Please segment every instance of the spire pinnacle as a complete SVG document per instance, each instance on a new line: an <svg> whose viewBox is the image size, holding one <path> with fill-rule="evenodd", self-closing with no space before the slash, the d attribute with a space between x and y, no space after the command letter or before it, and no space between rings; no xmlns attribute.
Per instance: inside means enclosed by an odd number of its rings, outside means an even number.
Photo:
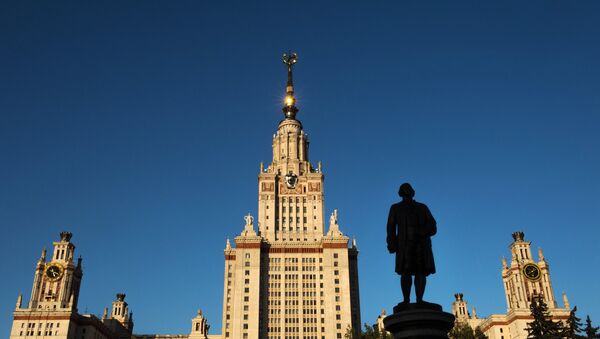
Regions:
<svg viewBox="0 0 600 339"><path fill-rule="evenodd" d="M43 247L39 261L41 262L45 262L46 260L46 249L47 248Z"/></svg>
<svg viewBox="0 0 600 339"><path fill-rule="evenodd" d="M295 105L296 100L294 96L293 79L293 66L297 61L297 54L293 52L289 51L288 53L284 53L282 59L283 63L287 65L288 74L287 78L286 95L284 103L283 111L287 119L295 119L295 116L298 111L298 109Z"/></svg>
<svg viewBox="0 0 600 339"><path fill-rule="evenodd" d="M539 261L545 261L545 258L541 247L538 248L538 253Z"/></svg>

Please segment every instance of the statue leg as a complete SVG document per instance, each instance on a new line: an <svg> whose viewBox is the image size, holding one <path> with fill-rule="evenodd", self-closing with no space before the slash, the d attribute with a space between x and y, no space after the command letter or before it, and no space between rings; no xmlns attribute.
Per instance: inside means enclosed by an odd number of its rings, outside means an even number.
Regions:
<svg viewBox="0 0 600 339"><path fill-rule="evenodd" d="M404 301L404 303L409 303L410 301L410 295L412 283L412 276L407 274L403 274L402 276L401 274L401 285Z"/></svg>
<svg viewBox="0 0 600 339"><path fill-rule="evenodd" d="M424 275L416 275L415 278L415 289L417 301L417 303L423 302L423 297L426 285L426 276Z"/></svg>

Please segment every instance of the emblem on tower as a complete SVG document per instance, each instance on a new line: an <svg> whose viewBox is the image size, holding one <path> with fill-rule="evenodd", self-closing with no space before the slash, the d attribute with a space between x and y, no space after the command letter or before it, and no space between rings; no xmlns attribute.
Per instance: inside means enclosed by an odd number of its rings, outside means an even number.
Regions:
<svg viewBox="0 0 600 339"><path fill-rule="evenodd" d="M298 176L291 171L285 176L285 181L287 188L291 189L295 188L296 185L298 181Z"/></svg>

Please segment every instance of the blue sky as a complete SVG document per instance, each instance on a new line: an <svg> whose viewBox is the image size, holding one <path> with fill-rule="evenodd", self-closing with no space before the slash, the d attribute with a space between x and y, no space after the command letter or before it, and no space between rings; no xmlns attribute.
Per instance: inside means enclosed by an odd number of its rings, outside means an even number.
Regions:
<svg viewBox="0 0 600 339"><path fill-rule="evenodd" d="M85 267L79 311L98 314L123 290L134 313L135 333L188 333L197 308L203 309L215 333L220 333L224 241L240 233L246 212L256 213L258 163L270 161L270 141L280 118L286 76L280 53L292 49L300 54L295 76L300 118L311 140L311 162L323 161L327 214L337 207L342 231L358 240L362 321L372 323L383 307L389 311L402 296L385 243L385 221L400 182L412 182L417 200L427 203L438 222L439 233L432 239L438 273L429 279L426 298L449 309L455 292L462 292L481 317L506 310L500 272L502 256L508 256L512 231L523 230L535 250L541 245L549 262L556 296L565 291L583 318L588 314L600 324L599 257L600 173L600 43L600 2L523 1L283 2L203 2L189 1L41 2L3 1L0 5L0 222L5 242L0 248L5 275L0 288L0 333L9 333L13 308L19 291L29 300L34 267L42 247L51 247L61 230L70 230Z"/></svg>

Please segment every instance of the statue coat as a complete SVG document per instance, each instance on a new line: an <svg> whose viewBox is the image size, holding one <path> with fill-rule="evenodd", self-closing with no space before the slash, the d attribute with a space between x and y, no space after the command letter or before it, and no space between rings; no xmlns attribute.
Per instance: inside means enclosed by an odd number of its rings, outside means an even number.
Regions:
<svg viewBox="0 0 600 339"><path fill-rule="evenodd" d="M389 252L396 254L395 271L401 275L427 275L435 273L435 266L430 237L436 234L437 230L436 222L431 213L426 205L412 200L404 200L391 206L389 213L387 225L387 244Z"/></svg>

